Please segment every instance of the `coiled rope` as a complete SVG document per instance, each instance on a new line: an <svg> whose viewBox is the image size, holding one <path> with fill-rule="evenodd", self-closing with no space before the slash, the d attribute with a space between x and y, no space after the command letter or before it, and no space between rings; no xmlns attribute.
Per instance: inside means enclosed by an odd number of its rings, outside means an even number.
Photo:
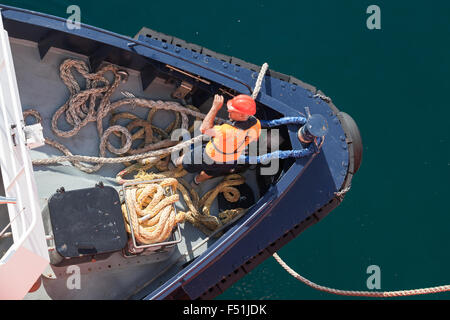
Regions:
<svg viewBox="0 0 450 320"><path fill-rule="evenodd" d="M63 145L46 137L45 142L63 152L65 156L54 157L45 159L36 159L31 162L35 165L46 165L69 161L76 167L85 172L92 173L97 171L106 163L121 163L139 160L151 157L161 157L182 149L195 142L203 140L204 136L200 135L182 143L170 139L170 132L178 127L178 114L181 114L181 128L192 131L192 127L188 129L188 115L200 119L204 119L206 115L200 112L194 106L185 106L173 101L159 101L130 97L111 102L110 98L120 83L126 81L128 77L126 72L119 70L116 66L108 64L102 67L96 73L90 73L87 64L83 61L71 59L67 59L60 65L60 76L70 92L70 96L66 103L56 110L52 118L51 123L52 130L56 136L67 138L75 135L90 122L96 122L100 140L99 157L74 155ZM146 124L143 120L138 119L129 124L127 128L115 124L103 131L103 119L116 109L125 105L150 109ZM177 116L176 120L161 134L162 130L151 124L151 118L156 110L166 110L175 112ZM108 142L108 138L111 133L118 134L122 137L123 146L118 149L114 147ZM72 128L66 131L58 129L58 120L64 114L66 121ZM73 74L74 69L85 79L86 88L82 91ZM144 146L137 149L131 149L132 141L141 137L145 134ZM42 118L37 111L30 109L24 111L24 117L33 116L40 122ZM131 155L112 158L105 157L107 148L112 153L122 155L126 153ZM166 138L165 140L154 139L153 130ZM104 75L109 72L115 76L110 83ZM130 135L130 130L140 126L144 127L134 134ZM93 166L88 166L80 162L97 163ZM117 115L113 115L111 121L112 125L118 117ZM122 114L119 117L130 117L130 113ZM223 123L223 119L215 118L216 122Z"/></svg>
<svg viewBox="0 0 450 320"><path fill-rule="evenodd" d="M178 181L173 178L168 178L158 183L145 184L139 187L125 189L125 197L126 201L122 206L122 210L126 223L126 230L130 233L130 225L132 226L135 239L142 244L148 244L162 242L168 238L176 224L184 220L184 213L182 212L175 214L175 210L173 204L179 200L177 193L165 198L165 189L170 188L175 192ZM128 208L130 215L130 219L128 219Z"/></svg>
<svg viewBox="0 0 450 320"><path fill-rule="evenodd" d="M157 173L148 171L162 162L162 160L154 160L144 165L138 163L124 169L116 177L116 181L120 184L162 179L161 184L170 184L174 187L173 192L179 191L182 195L184 201L187 207L187 212L179 212L177 218L177 222L182 222L187 221L207 235L210 235L237 216L242 214L247 210L240 208L227 210L220 212L217 216L211 215L210 208L214 200L219 193L223 193L228 202L235 202L239 200L240 194L238 190L234 186L240 185L245 182L245 178L237 174L231 174L225 177L221 183L200 198L198 194L183 178L187 173L182 167ZM145 193L145 197L138 194L131 194L127 202L136 208L135 202L137 203L138 208L156 208L158 212L161 208L157 207L162 200L152 193ZM154 217L148 209L141 210L137 209L136 213L142 218L138 217L132 221L133 231L154 231L152 230L141 229L149 226L147 220ZM124 179L125 175L132 173L138 171L131 180ZM141 243L154 243L150 238L149 242L144 238L139 238ZM126 207L122 206L123 215L126 216ZM178 183L169 183L174 180ZM220 237L220 232L215 235ZM133 201L133 197L138 200ZM139 222L142 227L138 227Z"/></svg>

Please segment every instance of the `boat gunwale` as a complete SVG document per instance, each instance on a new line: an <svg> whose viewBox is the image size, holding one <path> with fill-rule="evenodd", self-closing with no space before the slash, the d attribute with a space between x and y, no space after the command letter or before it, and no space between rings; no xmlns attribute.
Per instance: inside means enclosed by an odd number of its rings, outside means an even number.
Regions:
<svg viewBox="0 0 450 320"><path fill-rule="evenodd" d="M124 40L128 41L134 44L133 46L127 45L131 49L136 45L140 45L147 48L157 51L160 53L168 55L175 58L183 60L183 61L217 74L228 79L239 83L244 86L248 89L250 94L253 92L250 86L244 82L213 69L201 65L192 61L190 61L179 56L152 46L151 46L140 40L131 38L131 37L119 34L100 28L82 23L80 21L80 26L88 29ZM25 9L18 8L10 6L0 4L0 13L10 10L22 13L29 14L66 23L67 20L63 18L47 14ZM68 30L67 32L72 30Z"/></svg>

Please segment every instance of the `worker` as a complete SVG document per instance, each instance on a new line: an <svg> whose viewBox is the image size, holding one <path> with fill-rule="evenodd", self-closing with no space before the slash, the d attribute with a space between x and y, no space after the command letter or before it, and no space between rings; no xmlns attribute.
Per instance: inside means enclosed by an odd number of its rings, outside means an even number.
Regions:
<svg viewBox="0 0 450 320"><path fill-rule="evenodd" d="M184 155L177 160L176 164L182 164L184 169L190 173L199 173L194 178L194 184L196 185L213 177L224 175L232 172L238 164L237 161L239 157L244 151L248 144L259 139L261 128L260 121L254 116L256 112L256 104L253 98L247 95L241 94L228 101L227 104L228 115L230 120L223 124L214 126L214 121L218 112L222 107L224 99L222 95L215 95L211 108L200 126L200 131L207 136L211 137L210 141L197 148L193 148L190 153Z"/></svg>

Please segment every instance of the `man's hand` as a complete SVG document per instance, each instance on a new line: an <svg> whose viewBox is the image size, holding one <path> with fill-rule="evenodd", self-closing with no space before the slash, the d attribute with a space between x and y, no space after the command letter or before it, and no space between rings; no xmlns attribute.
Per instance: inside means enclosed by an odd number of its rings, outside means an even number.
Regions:
<svg viewBox="0 0 450 320"><path fill-rule="evenodd" d="M218 110L222 107L224 100L223 96L221 95L216 94L214 97L214 100L212 105L212 109Z"/></svg>
<svg viewBox="0 0 450 320"><path fill-rule="evenodd" d="M214 120L218 112L222 106L224 100L223 96L217 94L214 96L214 100L211 108L202 123L200 130L203 134L206 134L210 136L215 136L215 131L213 128L214 124Z"/></svg>

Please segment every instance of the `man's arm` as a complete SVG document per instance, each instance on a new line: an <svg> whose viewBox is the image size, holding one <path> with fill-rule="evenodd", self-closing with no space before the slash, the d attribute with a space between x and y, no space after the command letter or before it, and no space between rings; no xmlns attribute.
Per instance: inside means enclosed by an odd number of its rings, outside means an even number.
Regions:
<svg viewBox="0 0 450 320"><path fill-rule="evenodd" d="M224 99L223 96L215 94L217 95L214 96L214 100L211 108L204 119L200 127L200 131L204 134L206 134L210 136L215 136L216 134L215 130L213 129L214 125L214 121L218 112L221 108L223 104Z"/></svg>

